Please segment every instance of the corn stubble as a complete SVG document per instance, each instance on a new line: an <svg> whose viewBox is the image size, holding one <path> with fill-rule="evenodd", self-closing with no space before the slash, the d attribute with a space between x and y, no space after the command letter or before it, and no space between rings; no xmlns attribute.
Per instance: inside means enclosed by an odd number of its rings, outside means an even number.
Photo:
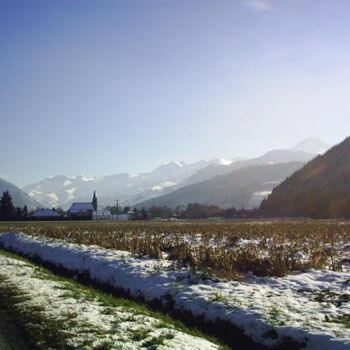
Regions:
<svg viewBox="0 0 350 350"><path fill-rule="evenodd" d="M291 272L310 268L321 269L342 270L342 265L348 262L346 254L350 247L350 223L330 222L238 222L227 221L218 223L196 222L135 222L117 223L83 222L10 223L0 224L0 232L20 231L33 236L41 236L63 240L67 242L79 244L94 245L109 249L125 250L131 252L136 256L147 256L158 259L165 258L174 261L173 268L189 267L195 271L200 271L209 278L219 277L230 279L238 279L243 275L250 272L258 276L283 276Z"/></svg>

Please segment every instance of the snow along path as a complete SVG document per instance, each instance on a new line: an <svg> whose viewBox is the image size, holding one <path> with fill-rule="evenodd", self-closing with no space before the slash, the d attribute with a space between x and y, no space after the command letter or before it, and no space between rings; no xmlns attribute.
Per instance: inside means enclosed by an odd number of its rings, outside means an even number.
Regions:
<svg viewBox="0 0 350 350"><path fill-rule="evenodd" d="M121 350L138 349L145 349L152 346L152 349L169 349L218 350L218 346L204 339L186 334L156 318L141 314L130 308L122 306L115 307L107 306L97 300L93 300L82 291L72 290L67 282L51 280L43 275L36 266L20 260L0 254L0 266L1 288L15 288L18 296L22 298L15 307L23 312L30 313L40 312L45 321L37 327L45 327L46 323L54 323L58 325L60 333L65 334L65 339L69 348L84 349L104 348Z"/></svg>
<svg viewBox="0 0 350 350"><path fill-rule="evenodd" d="M0 236L0 243L7 249L19 252L27 256L37 256L46 261L73 271L90 273L90 278L98 282L107 283L116 288L122 288L135 297L142 296L148 301L157 299L166 300L172 298L175 308L187 310L208 320L226 320L243 329L245 333L259 343L272 347L282 342L285 336L305 344L305 349L320 350L343 350L350 348L350 273L310 270L308 272L291 275L281 278L260 278L248 275L243 282L202 280L199 274L194 275L185 269L177 271L172 268L172 262L166 260L144 259L134 258L131 253L105 249L95 246L70 244L60 241L41 238L35 238L19 233L5 233Z"/></svg>

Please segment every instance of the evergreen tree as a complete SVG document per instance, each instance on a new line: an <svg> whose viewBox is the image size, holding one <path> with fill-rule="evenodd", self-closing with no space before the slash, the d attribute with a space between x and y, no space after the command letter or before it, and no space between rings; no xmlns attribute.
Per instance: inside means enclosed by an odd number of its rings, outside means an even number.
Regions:
<svg viewBox="0 0 350 350"><path fill-rule="evenodd" d="M28 217L28 209L26 205L25 205L23 209L23 216L26 220Z"/></svg>
<svg viewBox="0 0 350 350"><path fill-rule="evenodd" d="M141 216L142 220L147 220L148 216L147 217L147 213L144 207L143 209L142 207L141 212Z"/></svg>
<svg viewBox="0 0 350 350"><path fill-rule="evenodd" d="M0 218L6 220L13 219L15 214L15 209L13 204L11 195L10 195L9 191L5 191L7 192L3 192L3 195L0 201Z"/></svg>
<svg viewBox="0 0 350 350"><path fill-rule="evenodd" d="M14 218L18 220L22 219L23 217L23 209L19 207L16 207L15 209L15 213Z"/></svg>
<svg viewBox="0 0 350 350"><path fill-rule="evenodd" d="M96 192L94 191L92 200L92 204L95 211L97 211L97 201Z"/></svg>

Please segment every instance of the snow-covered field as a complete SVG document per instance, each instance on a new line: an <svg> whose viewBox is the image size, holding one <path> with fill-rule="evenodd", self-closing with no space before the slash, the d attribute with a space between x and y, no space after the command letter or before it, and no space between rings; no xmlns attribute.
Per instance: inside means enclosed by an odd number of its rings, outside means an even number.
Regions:
<svg viewBox="0 0 350 350"><path fill-rule="evenodd" d="M35 266L26 262L0 254L0 268L1 288L16 289L16 298L21 301L16 303L16 309L24 314L34 314L39 312L46 322L36 325L43 328L47 324L54 323L62 334L69 348L80 349L115 349L122 350L151 348L154 349L178 349L211 350L220 349L217 345L201 338L186 334L156 318L145 315L125 306L111 307L98 300L92 300L89 296L85 295L83 290L77 290L68 283L60 280L51 280ZM45 328L40 330L45 332ZM36 326L32 324L32 328Z"/></svg>
<svg viewBox="0 0 350 350"><path fill-rule="evenodd" d="M136 258L129 252L104 249L96 246L70 244L60 241L33 237L18 233L6 233L0 235L0 244L10 250L22 253L26 256L36 256L43 260L76 272L88 272L92 280L109 284L116 288L122 288L135 297L143 296L147 302L156 299L163 301L173 300L175 308L189 311L208 320L226 320L244 330L246 334L259 343L269 346L282 344L288 336L301 344L305 349L326 350L330 349L341 350L350 348L350 273L340 273L327 270L308 270L303 273L294 273L282 278L247 276L240 281L206 280L198 273L194 274L186 269L177 270L172 261Z"/></svg>

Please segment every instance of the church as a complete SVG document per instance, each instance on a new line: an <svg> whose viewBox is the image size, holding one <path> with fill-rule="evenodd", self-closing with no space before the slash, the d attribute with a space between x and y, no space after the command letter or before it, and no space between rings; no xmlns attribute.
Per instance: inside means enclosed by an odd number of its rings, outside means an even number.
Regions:
<svg viewBox="0 0 350 350"><path fill-rule="evenodd" d="M95 190L93 194L92 200L91 202L73 203L68 211L68 217L72 219L89 220L91 220L93 216L93 213L97 211L97 200L96 193Z"/></svg>

